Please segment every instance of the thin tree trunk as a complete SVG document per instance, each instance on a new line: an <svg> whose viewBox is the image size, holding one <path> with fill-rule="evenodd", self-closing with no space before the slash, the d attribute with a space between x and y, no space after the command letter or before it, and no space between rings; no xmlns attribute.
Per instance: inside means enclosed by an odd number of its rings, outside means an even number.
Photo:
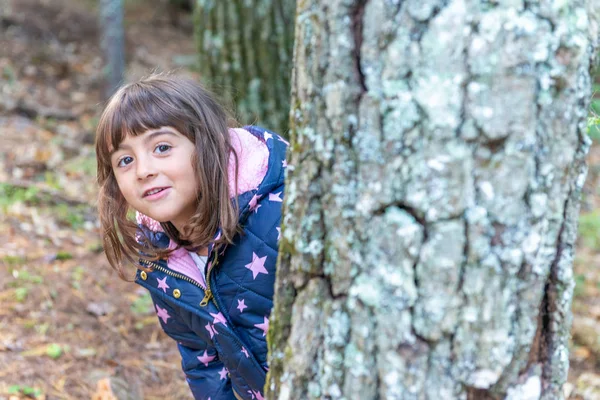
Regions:
<svg viewBox="0 0 600 400"><path fill-rule="evenodd" d="M292 94L292 130L280 259L276 285L276 300L269 331L270 368L266 388L269 399L560 399L567 375L573 255L580 193L586 174L585 155L590 144L584 128L590 96L590 67L598 37L598 10L593 1L565 1L385 0L305 1L298 2Z"/></svg>
<svg viewBox="0 0 600 400"><path fill-rule="evenodd" d="M292 47L293 41L295 0L230 0L226 1L210 0L196 0L195 21L200 70L204 81L212 89L222 93L231 93L240 119L244 123L257 123L281 133L287 133L290 105L290 78L292 66Z"/></svg>
<svg viewBox="0 0 600 400"><path fill-rule="evenodd" d="M106 83L105 90L106 97L109 97L123 82L125 67L124 45L123 8L122 0L100 0L100 7L101 46L104 54Z"/></svg>

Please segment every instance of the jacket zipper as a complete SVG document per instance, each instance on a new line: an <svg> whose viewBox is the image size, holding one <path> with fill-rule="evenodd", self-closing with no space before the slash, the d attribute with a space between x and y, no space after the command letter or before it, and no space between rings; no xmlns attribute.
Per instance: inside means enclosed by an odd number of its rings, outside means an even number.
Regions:
<svg viewBox="0 0 600 400"><path fill-rule="evenodd" d="M205 295L203 299L200 303L200 307L205 307L211 299L214 299L212 292L210 288L210 275L215 266L218 264L218 260L216 255L210 268L207 272L207 276L206 281L207 286L205 290ZM217 309L219 309L218 305L215 300L212 302L216 305Z"/></svg>
<svg viewBox="0 0 600 400"><path fill-rule="evenodd" d="M245 400L235 391L236 390L232 388L233 393L235 398L238 400Z"/></svg>
<svg viewBox="0 0 600 400"><path fill-rule="evenodd" d="M178 273L171 270L167 268L161 266L153 262L142 259L140 259L140 263L147 265L168 275L176 278L184 280L201 288L204 290L206 289L202 284L194 280L183 274Z"/></svg>
<svg viewBox="0 0 600 400"><path fill-rule="evenodd" d="M198 287L199 287L205 291L205 295L203 299L200 303L200 306L204 307L207 306L209 301L214 298L211 291L210 286L210 274L213 269L218 263L216 256L211 267L208 271L206 283L208 285L205 287L201 284L185 275L173 271L167 268L161 266L153 262L144 259L140 259L140 262L173 277L184 280ZM219 311L220 311L218 304L214 300L213 302Z"/></svg>

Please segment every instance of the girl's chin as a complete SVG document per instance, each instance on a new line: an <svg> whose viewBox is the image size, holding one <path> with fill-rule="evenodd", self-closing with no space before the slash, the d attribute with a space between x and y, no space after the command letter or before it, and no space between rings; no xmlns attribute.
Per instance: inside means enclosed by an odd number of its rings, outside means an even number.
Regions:
<svg viewBox="0 0 600 400"><path fill-rule="evenodd" d="M146 216L155 221L161 223L165 223L170 221L172 219L168 216L162 215L157 215L150 212L142 212L142 214L146 215Z"/></svg>

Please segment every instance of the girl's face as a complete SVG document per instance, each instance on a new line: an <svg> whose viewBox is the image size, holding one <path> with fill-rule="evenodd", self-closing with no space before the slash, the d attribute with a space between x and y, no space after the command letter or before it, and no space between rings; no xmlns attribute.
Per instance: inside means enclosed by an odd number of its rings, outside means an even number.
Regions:
<svg viewBox="0 0 600 400"><path fill-rule="evenodd" d="M186 137L173 128L169 127L162 127L159 129L149 130L138 136L127 135L111 156L111 164L120 190L126 200L131 207L157 221L162 222L170 221L179 231L195 212L197 204L197 191L194 168L191 161L195 151L195 145Z"/></svg>

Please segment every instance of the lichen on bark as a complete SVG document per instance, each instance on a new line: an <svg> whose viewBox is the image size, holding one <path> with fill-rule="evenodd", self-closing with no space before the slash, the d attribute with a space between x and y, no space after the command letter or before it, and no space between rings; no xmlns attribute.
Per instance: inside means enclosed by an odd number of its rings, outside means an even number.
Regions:
<svg viewBox="0 0 600 400"><path fill-rule="evenodd" d="M267 394L270 399L380 399L559 399L567 371L573 253L580 191L586 174L585 157L589 143L584 130L590 91L590 64L598 38L598 24L590 1L529 1L481 2L473 0L405 1L375 0L337 0L324 4L315 0L298 2L292 97L292 135L284 215L283 246L294 251L282 254L276 284L276 306L272 317L279 322L270 344L272 368L268 375ZM302 341L315 344L303 350Z"/></svg>

